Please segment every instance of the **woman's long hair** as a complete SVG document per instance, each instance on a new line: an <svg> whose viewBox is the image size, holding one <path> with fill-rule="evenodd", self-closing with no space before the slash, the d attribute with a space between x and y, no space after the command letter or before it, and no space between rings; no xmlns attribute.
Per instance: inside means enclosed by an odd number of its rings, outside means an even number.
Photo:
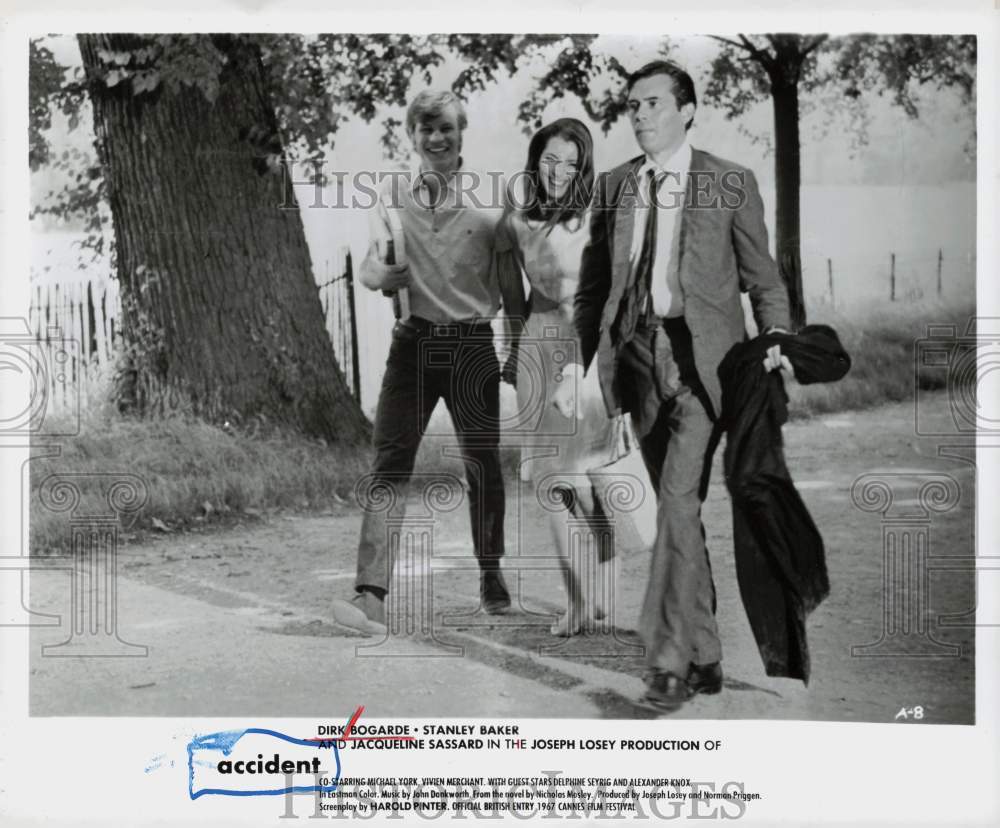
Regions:
<svg viewBox="0 0 1000 828"><path fill-rule="evenodd" d="M557 224L581 218L590 204L595 180L592 136L584 123L574 118L560 118L544 126L535 133L529 144L527 161L523 176L524 186L523 200L520 204L527 218L544 222L548 231ZM564 194L553 200L546 192L540 181L540 162L543 151L552 137L559 137L575 144L578 154L577 171Z"/></svg>

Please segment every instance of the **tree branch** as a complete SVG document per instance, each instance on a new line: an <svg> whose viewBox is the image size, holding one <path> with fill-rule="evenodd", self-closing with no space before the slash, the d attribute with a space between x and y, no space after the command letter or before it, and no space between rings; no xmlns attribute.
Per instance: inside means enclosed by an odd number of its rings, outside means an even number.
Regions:
<svg viewBox="0 0 1000 828"><path fill-rule="evenodd" d="M823 34L824 35L819 35L808 45L802 50L802 57L804 58L816 49L825 41L828 39L829 35Z"/></svg>
<svg viewBox="0 0 1000 828"><path fill-rule="evenodd" d="M774 59L770 54L763 50L758 49L745 35L739 34L740 41L733 40L725 37L713 35L709 35L710 38L734 47L748 54L740 58L742 60L752 59L761 64L765 69L769 70L774 63Z"/></svg>
<svg viewBox="0 0 1000 828"><path fill-rule="evenodd" d="M750 52L751 56L769 71L774 63L774 59L769 53L764 50L758 49L744 34L738 34L744 48ZM767 37L770 41L770 36Z"/></svg>
<svg viewBox="0 0 1000 828"><path fill-rule="evenodd" d="M745 51L752 51L752 46L750 49L743 43L723 37L714 35L710 35L709 37L720 42L728 44Z"/></svg>

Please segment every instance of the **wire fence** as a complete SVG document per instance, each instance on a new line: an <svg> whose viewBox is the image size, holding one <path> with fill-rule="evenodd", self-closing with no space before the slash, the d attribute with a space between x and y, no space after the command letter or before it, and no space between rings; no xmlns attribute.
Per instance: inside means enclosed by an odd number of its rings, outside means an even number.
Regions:
<svg viewBox="0 0 1000 828"><path fill-rule="evenodd" d="M55 367L48 374L49 392L48 399L54 410L60 410L68 404L86 403L96 394L102 393L102 384L113 372L116 352L121 340L121 309L116 280L84 279L35 286L29 311L29 327L46 365ZM357 318L354 295L353 266L349 248L345 246L338 250L333 259L324 261L321 279L317 287L325 320L325 327L348 386L360 404L361 382L359 364Z"/></svg>
<svg viewBox="0 0 1000 828"><path fill-rule="evenodd" d="M59 364L60 371L49 371L49 399L56 409L68 402L87 402L91 396L102 393L102 381L111 376L121 333L120 302L115 279L99 279L55 282L34 287L29 319L32 335L42 350L48 365ZM835 257L803 256L803 267L807 309L823 306L840 310L862 303L879 302L902 304L933 299L949 299L975 288L975 258L972 254L939 248L935 255L916 255L886 251L883 262L873 262L866 256L862 262L847 252ZM360 405L362 393L359 345L358 315L354 286L353 264L349 246L343 245L323 265L316 286L325 320L325 327L348 386ZM377 386L370 381L365 383L369 396ZM858 279L861 268L867 277Z"/></svg>
<svg viewBox="0 0 1000 828"><path fill-rule="evenodd" d="M86 403L99 386L99 381L113 366L116 342L120 334L120 309L116 283L102 283L86 280L35 287L32 304L29 313L29 327L46 366L50 367L47 376L49 402L55 410L62 410L67 404L75 405L77 400Z"/></svg>
<svg viewBox="0 0 1000 828"><path fill-rule="evenodd" d="M948 301L967 295L975 296L975 255L967 252L961 253L938 248L936 252L927 254L900 253L891 249L886 252L882 261L872 261L866 257L861 261L849 255L829 257L803 256L803 277L807 306L818 304L844 309L863 304L868 305L881 302L901 304L928 301Z"/></svg>

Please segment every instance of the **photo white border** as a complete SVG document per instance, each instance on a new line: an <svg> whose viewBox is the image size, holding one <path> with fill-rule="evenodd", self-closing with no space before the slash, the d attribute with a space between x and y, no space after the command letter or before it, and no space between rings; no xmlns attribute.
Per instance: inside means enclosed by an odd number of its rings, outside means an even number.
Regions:
<svg viewBox="0 0 1000 828"><path fill-rule="evenodd" d="M0 188L3 279L0 316L26 316L28 305L27 37L48 32L107 31L498 31L715 33L749 31L977 33L978 37L978 207L977 216L978 316L1000 317L997 221L998 14L990 2L953 3L947 12L935 2L857 3L855 11L831 11L819 3L742 4L699 2L695 14L651 2L588 3L518 0L474 10L459 2L434 3L431 11L413 10L409 3L365 1L365 12L333 7L333 3L225 4L217 11L187 0L142 13L132 4L96 2L83 14L71 3L8 2L2 7ZM676 764L687 775L714 780L740 779L766 796L742 820L750 824L996 824L1000 821L999 628L981 627L976 640L976 726L784 722L606 721L520 720L526 732L539 737L569 733L611 738L655 734L678 738L723 738L725 748L716 755L686 754ZM193 734L255 725L295 734L315 723L310 720L28 718L28 629L0 629L0 821L12 825L42 823L61 825L247 824L275 819L281 810L272 798L188 800L184 746ZM21 547L21 465L28 455L8 447L0 451L0 542L6 555ZM525 752L518 763L582 773L648 774L648 756L566 754L548 761ZM994 503L1000 488L999 449L980 453L977 487L978 505ZM980 554L998 554L996 509L977 508L977 544ZM996 618L1000 597L990 579L980 579L978 618ZM517 775L508 756L484 755L476 772ZM345 719L363 699L330 699L330 720ZM147 775L142 769L161 752L176 760L176 767ZM442 775L469 765L458 755L442 755ZM388 776L396 760L387 758L378 768ZM405 772L405 753L400 754L399 772Z"/></svg>

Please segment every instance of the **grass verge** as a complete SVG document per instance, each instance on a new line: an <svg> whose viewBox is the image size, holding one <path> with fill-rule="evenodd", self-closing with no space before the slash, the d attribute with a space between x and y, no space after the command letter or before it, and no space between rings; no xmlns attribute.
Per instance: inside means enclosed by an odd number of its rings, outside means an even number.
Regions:
<svg viewBox="0 0 1000 828"><path fill-rule="evenodd" d="M236 433L187 417L175 416L156 421L124 419L99 406L84 415L79 435L63 440L61 457L35 459L30 465L31 490L29 546L32 554L67 552L71 541L68 516L42 506L38 494L41 483L52 474L81 474L79 515L107 512L106 489L115 474L128 473L140 477L147 490L147 502L139 513L122 521L131 530L173 530L220 522L277 509L322 511L338 504L355 504L354 486L369 468L370 447L332 447L300 435L276 433L265 437ZM927 304L894 306L851 316L815 309L811 321L833 325L852 358L853 368L841 382L804 386L788 381L791 417L798 418L913 399L916 385L923 389L944 388L948 372L940 367L914 367L915 343L927 334L927 324L953 324L962 335L975 311L971 303L967 306ZM460 459L444 455L437 440L426 439L416 462L422 470L463 473ZM502 463L509 480L516 472L518 450L502 446Z"/></svg>
<svg viewBox="0 0 1000 828"><path fill-rule="evenodd" d="M849 316L828 310L816 310L810 316L810 322L827 324L835 329L852 360L852 369L840 382L802 386L792 381L786 382L790 399L789 411L792 418L801 418L821 414L874 407L885 403L913 400L918 386L921 390L945 389L947 382L947 370L940 366L924 366L914 359L916 342L927 336L928 325L955 325L959 337L964 334L975 309L971 300L968 304L914 303L883 306Z"/></svg>
<svg viewBox="0 0 1000 828"><path fill-rule="evenodd" d="M31 464L31 509L29 543L31 554L65 552L70 541L68 515L45 508L38 495L41 484L51 474L85 474L74 479L81 493L79 515L107 513L106 491L117 475L126 473L140 477L147 491L147 501L139 513L123 518L123 525L138 529L174 530L243 515L253 517L267 509L288 508L304 510L329 508L339 500L354 502L353 489L359 477L365 473L369 459L368 447L351 448L331 447L298 435L277 433L263 438L233 433L198 420L177 416L155 421L127 419L108 415L87 415L77 436L63 440L60 457L35 459Z"/></svg>

